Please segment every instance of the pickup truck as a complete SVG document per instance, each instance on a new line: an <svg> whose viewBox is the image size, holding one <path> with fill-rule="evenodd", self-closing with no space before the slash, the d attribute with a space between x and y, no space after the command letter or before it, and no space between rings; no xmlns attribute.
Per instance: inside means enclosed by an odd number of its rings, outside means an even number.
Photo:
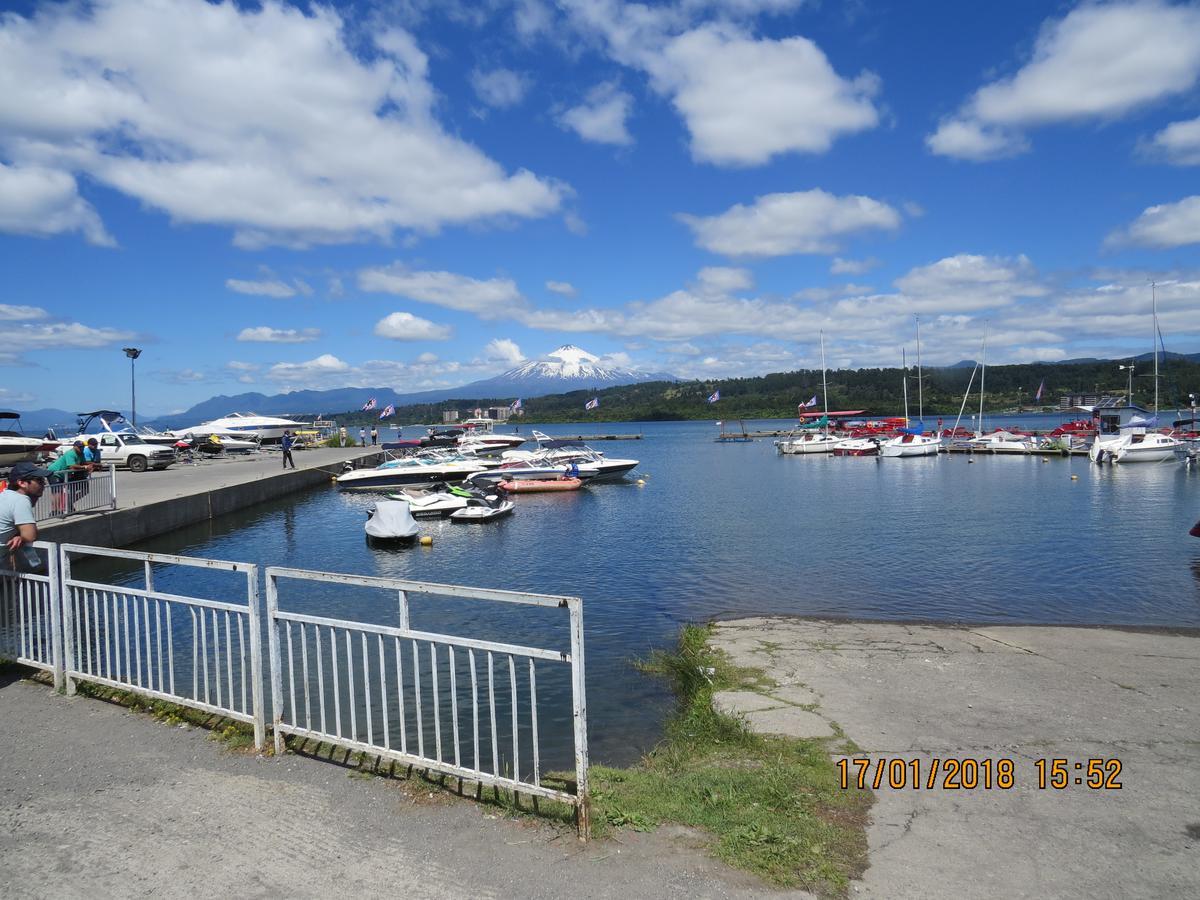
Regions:
<svg viewBox="0 0 1200 900"><path fill-rule="evenodd" d="M149 443L139 435L128 432L106 432L101 434L75 436L63 442L56 454L60 456L78 440L86 441L93 437L98 440L101 452L101 464L105 466L112 464L118 467L127 467L131 472L140 473L150 469L165 469L176 461L175 451L170 447Z"/></svg>

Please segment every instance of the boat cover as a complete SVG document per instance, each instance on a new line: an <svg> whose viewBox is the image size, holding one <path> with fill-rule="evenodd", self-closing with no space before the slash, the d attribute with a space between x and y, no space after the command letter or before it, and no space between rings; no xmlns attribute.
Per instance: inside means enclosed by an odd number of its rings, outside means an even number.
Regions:
<svg viewBox="0 0 1200 900"><path fill-rule="evenodd" d="M370 537L381 539L409 539L417 536L419 528L411 514L409 503L405 501L387 500L376 503L372 508L365 526L365 532Z"/></svg>

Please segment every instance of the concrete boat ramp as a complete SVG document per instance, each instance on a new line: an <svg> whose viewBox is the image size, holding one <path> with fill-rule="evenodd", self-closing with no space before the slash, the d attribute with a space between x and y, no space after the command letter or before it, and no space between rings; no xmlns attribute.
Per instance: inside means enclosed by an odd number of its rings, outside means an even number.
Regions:
<svg viewBox="0 0 1200 900"><path fill-rule="evenodd" d="M176 465L164 470L139 473L117 470L118 505L116 510L70 516L65 519L39 522L39 532L42 540L119 548L180 528L330 481L348 464L356 466L374 465L383 457L378 447L308 449L294 452L296 468L283 470L281 453L269 451Z"/></svg>
<svg viewBox="0 0 1200 900"><path fill-rule="evenodd" d="M1193 634L1062 627L959 627L756 618L719 623L713 642L738 665L759 668L780 688L716 698L762 731L828 739L850 759L869 759L868 787L884 765L868 832L871 864L861 883L851 886L851 896L902 898L1115 898L1200 896L1200 638ZM1046 760L1047 779L1054 759L1063 759L1065 786L1039 788L1037 760ZM1091 759L1105 760L1104 773L1122 766L1111 784L1090 790L1087 765ZM1013 761L1013 785L1006 790L995 783L995 760ZM977 760L978 787L962 787L966 772L946 761ZM992 788L983 787L983 761L992 760ZM930 787L929 777L936 758L941 766ZM893 773L904 786L889 787Z"/></svg>

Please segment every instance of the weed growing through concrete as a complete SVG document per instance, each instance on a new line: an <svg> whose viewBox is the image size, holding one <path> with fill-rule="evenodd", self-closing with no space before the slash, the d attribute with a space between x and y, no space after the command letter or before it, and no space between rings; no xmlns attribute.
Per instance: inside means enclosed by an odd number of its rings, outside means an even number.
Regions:
<svg viewBox="0 0 1200 900"><path fill-rule="evenodd" d="M711 628L691 625L683 630L677 651L654 655L642 668L672 680L680 707L667 725L665 739L634 768L592 767L593 822L603 826L648 830L662 823L673 822L704 829L713 836L712 852L727 863L752 872L779 886L801 886L829 895L845 894L850 879L860 875L866 866L867 846L864 826L871 799L869 793L841 790L835 767L823 741L766 737L749 732L740 720L713 710L713 693L723 690L756 690L773 686L760 671L736 668L708 645Z"/></svg>

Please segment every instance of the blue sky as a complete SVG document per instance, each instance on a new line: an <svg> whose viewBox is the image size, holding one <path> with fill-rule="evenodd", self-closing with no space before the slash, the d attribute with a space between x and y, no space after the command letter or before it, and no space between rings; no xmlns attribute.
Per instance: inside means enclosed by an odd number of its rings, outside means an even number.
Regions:
<svg viewBox="0 0 1200 900"><path fill-rule="evenodd" d="M601 0L220 5L196 0L107 0L98 3L10 4L0 23L0 318L9 336L0 350L0 408L129 406L129 367L121 347L137 345L139 412L174 412L215 394L351 386L421 390L478 380L572 342L617 364L706 380L818 365L822 329L830 366L896 366L920 315L925 361L942 364L977 357L986 327L990 363L1133 354L1151 349L1151 280L1168 349L1200 351L1200 5L1160 2L970 4L777 0L689 0L651 6Z"/></svg>

